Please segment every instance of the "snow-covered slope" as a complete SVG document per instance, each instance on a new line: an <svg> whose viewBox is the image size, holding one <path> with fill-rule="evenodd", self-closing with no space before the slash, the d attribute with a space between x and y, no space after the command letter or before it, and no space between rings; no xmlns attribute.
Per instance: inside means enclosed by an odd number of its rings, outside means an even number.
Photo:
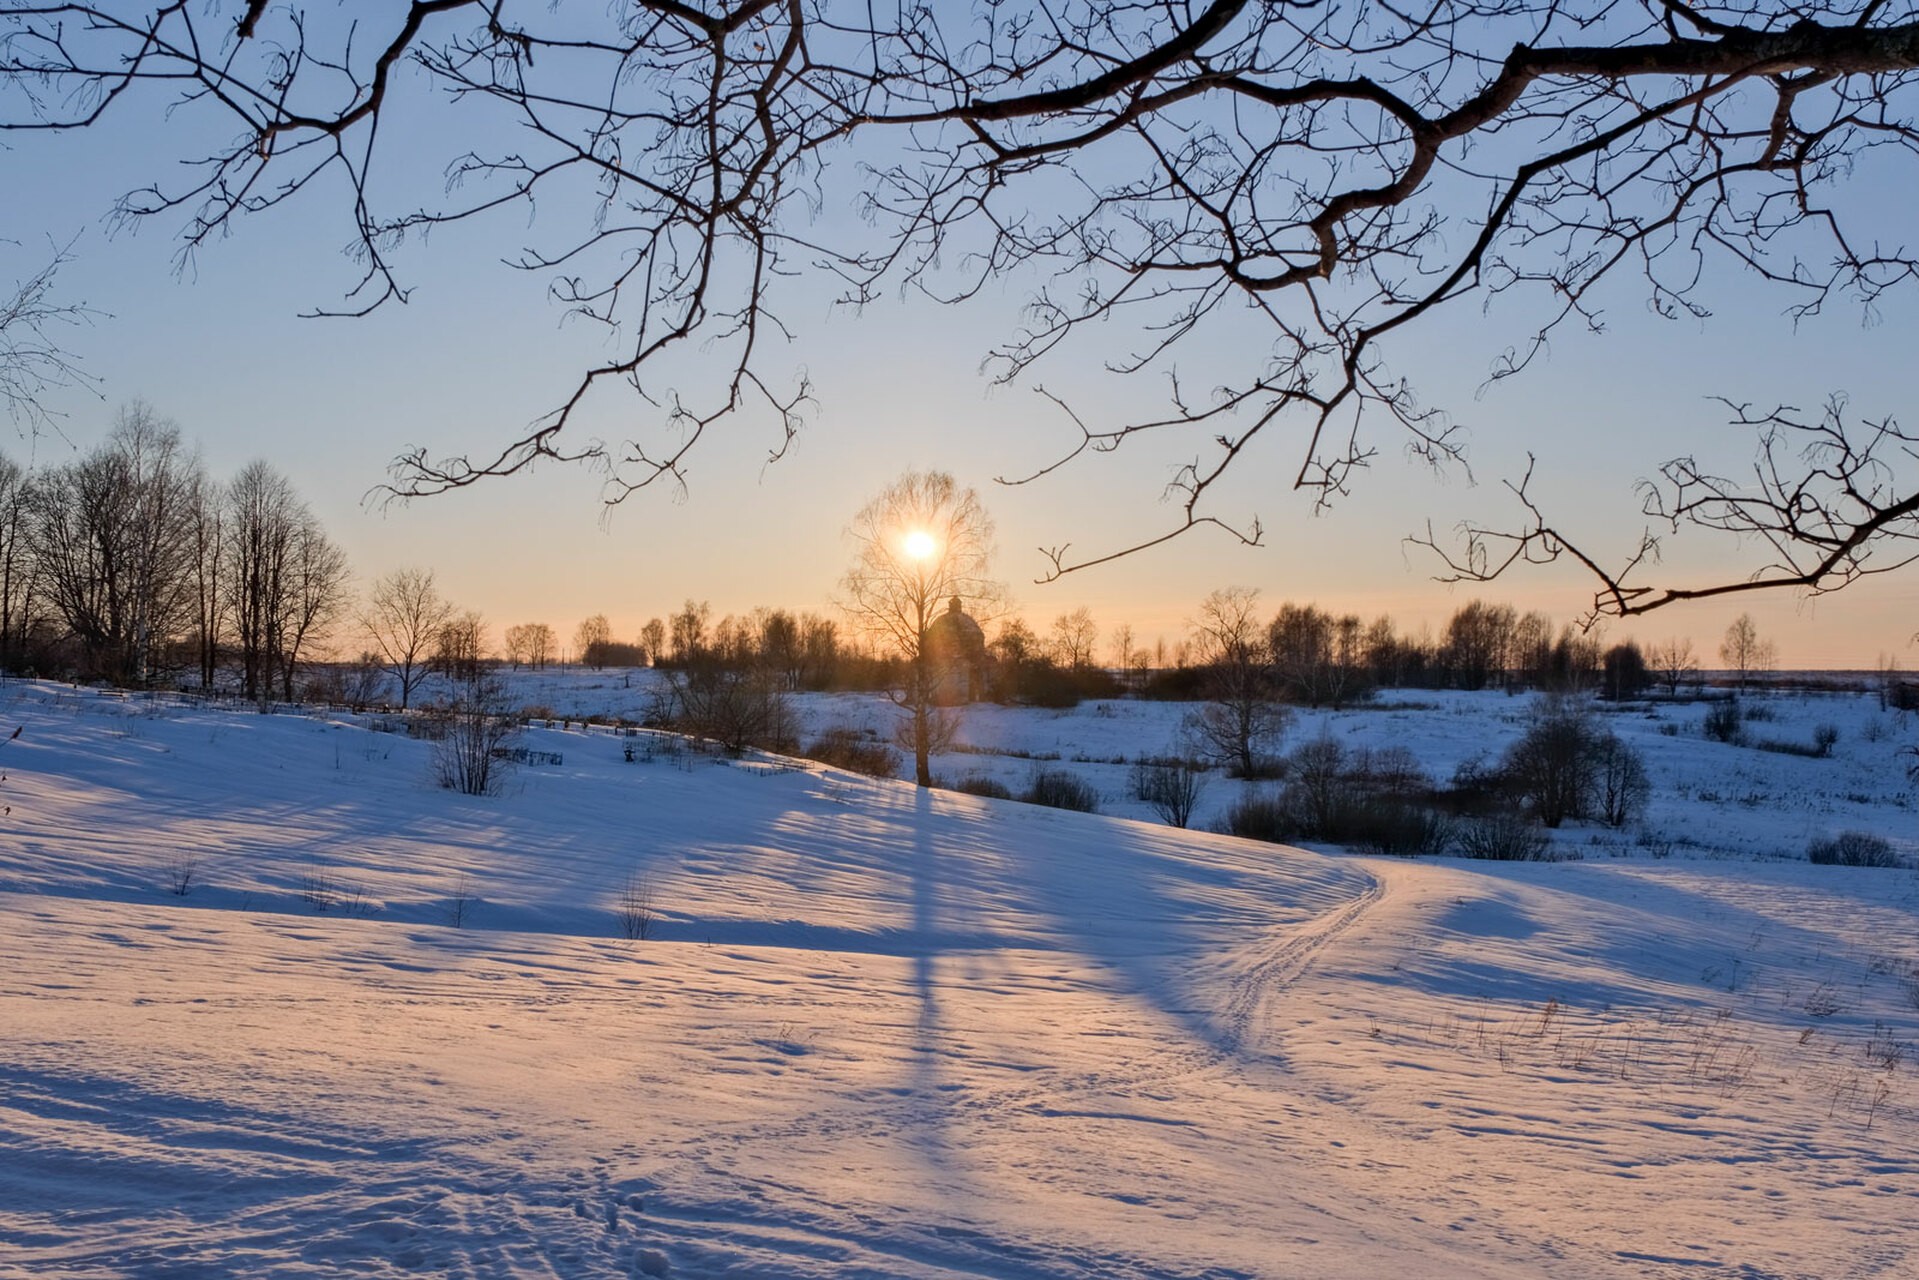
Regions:
<svg viewBox="0 0 1919 1280"><path fill-rule="evenodd" d="M1919 1120L1911 1043L1919 1038L1919 878L1910 872L1634 859L1500 868L1337 858L802 769L667 759L632 764L609 736L537 729L525 741L563 763L518 770L499 798L463 798L432 787L429 744L332 720L156 708L40 684L0 690L0 724L26 728L0 755L0 1025L0 1271L60 1276L320 1275L904 1277L1671 1276L1904 1276L1919 1270ZM657 918L644 941L625 938L620 913L642 899Z"/></svg>

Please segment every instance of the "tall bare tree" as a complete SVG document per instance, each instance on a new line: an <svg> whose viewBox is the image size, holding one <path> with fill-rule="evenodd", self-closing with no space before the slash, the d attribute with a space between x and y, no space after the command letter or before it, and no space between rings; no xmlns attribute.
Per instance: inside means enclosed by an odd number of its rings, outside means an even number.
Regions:
<svg viewBox="0 0 1919 1280"><path fill-rule="evenodd" d="M1052 625L1054 659L1062 666L1075 671L1085 670L1093 666L1098 627L1087 607L1081 606L1073 611L1056 617Z"/></svg>
<svg viewBox="0 0 1919 1280"><path fill-rule="evenodd" d="M201 690L210 690L215 683L226 619L226 599L223 593L226 517L225 494L204 475L198 476L189 500L187 528L193 619L193 642Z"/></svg>
<svg viewBox="0 0 1919 1280"><path fill-rule="evenodd" d="M330 540L285 476L258 460L242 470L229 485L226 505L223 579L229 617L241 667L243 694L249 698L267 700L277 690L288 701L295 697L295 678L302 658L346 608L349 578L345 556Z"/></svg>
<svg viewBox="0 0 1919 1280"><path fill-rule="evenodd" d="M692 661L707 647L708 639L707 632L711 611L708 602L697 602L688 598L680 611L673 615L669 621L671 645L675 662L683 665Z"/></svg>
<svg viewBox="0 0 1919 1280"><path fill-rule="evenodd" d="M903 677L891 695L904 712L903 737L914 753L916 782L923 787L931 786L930 756L943 732L940 689L944 676L928 649L928 630L953 600L977 616L998 610L1004 589L988 576L993 548L993 522L973 490L959 487L951 475L943 472L909 472L892 483L857 513L847 532L855 558L842 583L842 607L857 628L881 642L902 662Z"/></svg>
<svg viewBox="0 0 1919 1280"><path fill-rule="evenodd" d="M1776 659L1776 649L1772 642L1761 636L1750 614L1742 613L1728 626L1719 649L1721 660L1736 674L1741 690L1747 688L1754 673L1772 668Z"/></svg>
<svg viewBox="0 0 1919 1280"><path fill-rule="evenodd" d="M400 685L402 710L408 708L412 696L428 672L428 664L442 628L452 617L454 607L439 594L432 570L401 567L380 578L371 589L361 622Z"/></svg>
<svg viewBox="0 0 1919 1280"><path fill-rule="evenodd" d="M1559 327L1598 324L1602 285L1631 278L1661 314L1703 319L1718 263L1756 272L1801 316L1843 300L1867 305L1919 279L1919 258L1866 227L1871 199L1846 186L1853 160L1870 150L1893 182L1913 176L1919 20L1911 0L1491 0L1407 8L1230 0L1134 5L1102 0L1009 0L876 7L853 0L645 0L599 9L503 6L495 0L413 0L352 21L331 5L151 2L25 5L0 11L0 127L60 130L168 116L180 138L222 140L193 164L131 178L121 215L179 217L188 253L219 239L242 214L337 192L363 268L339 310L362 313L405 295L395 248L421 229L540 203L539 241L510 260L553 275L559 298L618 333L624 346L571 379L532 429L472 457L401 456L395 489L418 495L517 472L545 457L609 464L612 502L650 483L682 484L687 453L730 416L758 414L778 456L798 427L810 388L768 364L790 278L824 270L855 306L901 283L959 302L1021 267L1046 282L990 366L1007 381L1096 331L1121 376L1175 374L1177 359L1259 324L1269 345L1195 394L1176 376L1165 409L1122 420L1064 418L1069 457L1185 429L1198 451L1173 477L1178 516L1126 552L1210 524L1258 542L1259 523L1216 514L1213 495L1265 437L1291 431L1291 485L1330 502L1379 449L1376 423L1439 464L1460 456L1457 427L1394 373L1392 355L1447 312L1511 292L1538 306L1497 376L1522 373ZM1615 561L1539 511L1520 478L1514 524L1470 526L1451 572L1480 579L1522 562L1571 556L1596 575L1598 609L1633 614L1698 596L1783 588L1832 589L1919 555L1918 438L1894 422L1735 406L1729 411L1760 443L1754 484L1676 458L1648 490L1646 535ZM1730 531L1760 555L1721 579L1654 580L1659 533L1687 525ZM639 438L602 444L576 439L600 392L625 387L664 407ZM449 171L443 202L419 207L414 186L380 177L438 161ZM842 196L867 216L841 238L814 212ZM686 351L719 361L717 376L683 386ZM509 143L472 140L501 118L520 122ZM1101 561L1058 550L1055 572Z"/></svg>
<svg viewBox="0 0 1919 1280"><path fill-rule="evenodd" d="M30 637L39 614L38 577L28 546L29 521L32 499L31 481L25 470L12 460L0 454L0 670L17 670L25 663Z"/></svg>
<svg viewBox="0 0 1919 1280"><path fill-rule="evenodd" d="M662 619L656 617L648 620L641 628L640 643L649 664L659 666L667 656L667 632L666 625Z"/></svg>
<svg viewBox="0 0 1919 1280"><path fill-rule="evenodd" d="M1690 639L1674 637L1655 645L1648 656L1650 668L1657 682L1665 687L1668 697L1676 698L1681 684L1697 676L1699 665Z"/></svg>
<svg viewBox="0 0 1919 1280"><path fill-rule="evenodd" d="M33 490L30 548L49 602L80 645L89 671L122 682L139 683L147 678L155 652L184 623L189 600L192 498L199 488L199 462L184 449L178 427L157 417L150 407L135 401L120 410L113 430L99 448L73 462L45 472Z"/></svg>
<svg viewBox="0 0 1919 1280"><path fill-rule="evenodd" d="M1279 703L1266 630L1257 616L1258 591L1245 588L1215 590L1203 602L1191 628L1200 661L1207 669L1208 704L1188 717L1185 728L1201 753L1225 765L1242 777L1257 776L1264 757L1276 745L1288 715Z"/></svg>
<svg viewBox="0 0 1919 1280"><path fill-rule="evenodd" d="M582 621L576 629L574 639L576 662L598 668L604 665L606 647L612 640L611 626L604 614L596 614Z"/></svg>

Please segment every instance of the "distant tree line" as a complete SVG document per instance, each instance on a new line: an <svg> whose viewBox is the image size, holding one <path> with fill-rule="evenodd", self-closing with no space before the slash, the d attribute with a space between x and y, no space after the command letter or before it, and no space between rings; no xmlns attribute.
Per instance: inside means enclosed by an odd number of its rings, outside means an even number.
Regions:
<svg viewBox="0 0 1919 1280"><path fill-rule="evenodd" d="M204 688L229 668L248 698L294 697L296 676L349 607L348 561L285 477L265 462L253 462L226 483L213 478L173 424L138 402L123 407L102 444L65 464L29 470L0 455L0 667L142 686L184 670Z"/></svg>
<svg viewBox="0 0 1919 1280"><path fill-rule="evenodd" d="M1632 641L1607 644L1601 635L1508 605L1475 600L1463 603L1437 632L1404 633L1389 615L1368 619L1284 601L1268 616L1259 610L1256 592L1237 589L1208 596L1185 639L1136 647L1131 626L1117 625L1101 649L1102 630L1086 607L1059 615L1043 634L1021 616L1003 618L986 647L985 698L1000 703L1060 707L1091 698L1133 695L1164 700L1207 701L1221 680L1236 681L1263 700L1309 707L1343 707L1367 701L1381 688L1594 692L1607 699L1633 698L1655 689L1674 695L1700 676L1691 640L1673 639L1647 649ZM647 621L633 642L615 640L604 614L585 620L574 633L576 660L592 667L652 666L670 672L703 668L762 672L786 691L871 691L898 683L898 659L882 656L830 616L763 607L715 620L709 603L688 599L677 612ZM557 636L546 623L507 628L504 656L512 665L539 668L557 660ZM1722 652L1730 667L1748 676L1771 662L1772 647L1757 639L1750 617L1741 617Z"/></svg>
<svg viewBox="0 0 1919 1280"><path fill-rule="evenodd" d="M1676 686L1698 673L1689 641L1672 641L1649 654L1631 640L1607 646L1602 637L1572 625L1555 626L1547 614L1476 600L1460 605L1439 633L1404 634L1389 615L1365 620L1354 614L1336 615L1310 604L1282 603L1268 620L1257 616L1248 592L1228 591L1208 597L1194 626L1195 645L1174 666L1155 669L1140 690L1147 696L1180 699L1203 697L1224 653L1236 668L1253 670L1275 700L1311 707L1340 707L1367 700L1378 688L1597 691L1611 699L1637 696L1659 680Z"/></svg>

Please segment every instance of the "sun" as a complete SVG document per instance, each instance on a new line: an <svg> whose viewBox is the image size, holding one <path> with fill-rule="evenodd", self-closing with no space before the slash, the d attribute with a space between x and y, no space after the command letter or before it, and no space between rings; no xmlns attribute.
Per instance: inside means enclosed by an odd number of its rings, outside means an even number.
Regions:
<svg viewBox="0 0 1919 1280"><path fill-rule="evenodd" d="M904 540L903 548L908 558L915 560L929 559L936 551L937 545L934 537L925 531L915 530L907 534Z"/></svg>

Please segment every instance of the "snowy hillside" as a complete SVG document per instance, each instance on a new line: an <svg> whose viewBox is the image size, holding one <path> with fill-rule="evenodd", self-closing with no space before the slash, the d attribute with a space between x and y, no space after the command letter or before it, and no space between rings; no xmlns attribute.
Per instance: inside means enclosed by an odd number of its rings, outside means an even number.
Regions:
<svg viewBox="0 0 1919 1280"><path fill-rule="evenodd" d="M1330 856L801 768L665 755L629 764L616 737L554 728L525 735L561 763L521 768L495 799L459 797L432 786L429 744L337 718L199 711L30 683L0 686L0 727L24 726L0 760L0 1216L0 1272L58 1276L336 1275L814 1277L1912 1276L1919 1265L1919 872L1632 855L1514 866ZM1692 770L1661 799L1709 840L1722 818L1760 852L1792 851L1828 819L1912 840L1911 811L1867 758L1859 711L1831 762L1743 753L1739 768L1788 768L1765 804L1703 797L1734 750L1648 725L1643 740ZM1476 734L1428 728L1446 711L1345 713L1453 764ZM1167 724L1127 724L1134 703L1078 712L1136 754ZM992 713L968 729L1015 742L1070 730L1032 713ZM1080 755L1109 752L1071 726ZM860 706L809 708L822 724Z"/></svg>

